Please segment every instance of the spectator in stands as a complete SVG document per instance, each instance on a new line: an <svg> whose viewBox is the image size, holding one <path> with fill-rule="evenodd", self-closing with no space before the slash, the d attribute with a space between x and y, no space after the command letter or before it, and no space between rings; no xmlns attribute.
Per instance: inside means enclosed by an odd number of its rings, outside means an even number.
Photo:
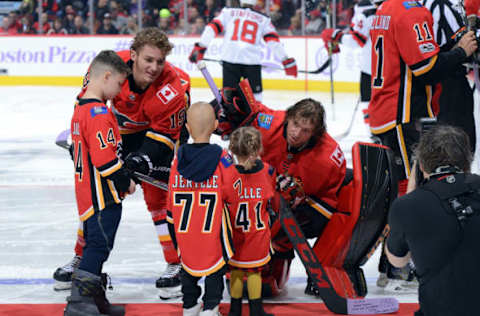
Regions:
<svg viewBox="0 0 480 316"><path fill-rule="evenodd" d="M203 14L203 15L206 19L205 23L207 23L211 22L216 15L218 15L221 10L221 8L217 0L206 0L204 5L200 7L199 6L199 11L204 13Z"/></svg>
<svg viewBox="0 0 480 316"><path fill-rule="evenodd" d="M20 24L21 26L17 29L18 34L34 34L36 33L32 26L32 22L30 18L32 16L28 15L24 15L20 20Z"/></svg>
<svg viewBox="0 0 480 316"><path fill-rule="evenodd" d="M21 26L19 15L19 12L15 10L9 12L9 15L11 23L12 23L10 27L13 28L15 28L17 30L22 27Z"/></svg>
<svg viewBox="0 0 480 316"><path fill-rule="evenodd" d="M94 15L96 19L100 20L104 17L106 13L109 13L108 0L98 0L97 6L96 7L94 11L95 11L95 15Z"/></svg>
<svg viewBox="0 0 480 316"><path fill-rule="evenodd" d="M55 16L59 8L56 0L42 0L42 8L43 12L45 12L50 16Z"/></svg>
<svg viewBox="0 0 480 316"><path fill-rule="evenodd" d="M112 16L112 23L117 30L119 30L124 27L127 23L127 16L124 11L123 6L115 0L111 0L109 4L111 16Z"/></svg>
<svg viewBox="0 0 480 316"><path fill-rule="evenodd" d="M302 35L301 16L302 15L296 14L290 18L290 27L288 28L287 35L292 36L297 36Z"/></svg>
<svg viewBox="0 0 480 316"><path fill-rule="evenodd" d="M195 23L196 18L200 16L198 8L194 6L190 6L192 7L188 7L188 20L189 24L191 24Z"/></svg>
<svg viewBox="0 0 480 316"><path fill-rule="evenodd" d="M161 30L168 35L174 34L174 30L170 22L171 20L171 14L169 10L165 8L164 8L159 11L160 20L159 18L159 23L158 25Z"/></svg>
<svg viewBox="0 0 480 316"><path fill-rule="evenodd" d="M41 15L42 27L42 32L40 32L40 24L37 20L33 25L33 28L37 34L47 34L51 26L50 22L48 20L48 14L45 12L44 11Z"/></svg>
<svg viewBox="0 0 480 316"><path fill-rule="evenodd" d="M84 21L82 17L80 15L76 15L74 19L74 26L71 32L70 33L75 35L88 34L90 33L89 29L84 25Z"/></svg>
<svg viewBox="0 0 480 316"><path fill-rule="evenodd" d="M5 16L2 21L2 27L0 27L0 35L14 35L18 33L18 32L17 28L15 28L10 16Z"/></svg>
<svg viewBox="0 0 480 316"><path fill-rule="evenodd" d="M35 9L35 5L36 5L34 0L23 0L21 5L20 6L19 10L22 15L31 15L33 14Z"/></svg>
<svg viewBox="0 0 480 316"><path fill-rule="evenodd" d="M315 10L310 12L311 19L310 20L306 26L305 29L306 34L320 34L325 27L325 20L322 18L321 13L319 10Z"/></svg>
<svg viewBox="0 0 480 316"><path fill-rule="evenodd" d="M137 33L138 29L137 23L137 19L136 15L132 16L127 19L127 24L120 30L120 34L129 35L134 35Z"/></svg>
<svg viewBox="0 0 480 316"><path fill-rule="evenodd" d="M202 16L198 16L195 20L191 30L191 34L197 35L201 35L205 27L205 21Z"/></svg>
<svg viewBox="0 0 480 316"><path fill-rule="evenodd" d="M48 30L47 35L67 35L68 33L68 31L64 28L63 23L61 18L56 18L53 24L53 27Z"/></svg>
<svg viewBox="0 0 480 316"><path fill-rule="evenodd" d="M72 33L74 28L75 28L74 22L76 14L76 13L72 6L71 5L67 5L65 8L65 16L63 20L63 24L65 28L68 32L70 34Z"/></svg>
<svg viewBox="0 0 480 316"><path fill-rule="evenodd" d="M116 34L120 33L118 31L112 23L111 14L107 12L104 15L102 23L98 29L97 32L97 34Z"/></svg>

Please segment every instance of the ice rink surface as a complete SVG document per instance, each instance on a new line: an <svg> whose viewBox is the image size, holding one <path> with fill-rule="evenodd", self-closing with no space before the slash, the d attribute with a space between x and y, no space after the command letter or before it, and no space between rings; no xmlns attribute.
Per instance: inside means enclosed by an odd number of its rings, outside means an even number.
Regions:
<svg viewBox="0 0 480 316"><path fill-rule="evenodd" d="M78 226L78 219L73 188L73 168L68 153L54 144L56 136L70 125L74 99L79 88L53 87L0 87L0 127L0 303L64 303L69 292L53 292L53 273L55 269L71 260ZM114 290L107 292L112 302L127 303L160 302L155 287L155 281L166 266L152 221L144 203L141 191L138 187L137 192L124 201L122 219L113 251L103 270L111 275ZM324 104L327 114L327 130L333 137L347 130L359 95L335 93L335 105L331 105L329 93L312 93L285 91L264 91L263 103L272 108L284 109L306 96L319 100ZM306 281L305 272L300 262L295 258L286 289L275 301L288 302L307 302L318 301L303 294ZM376 287L378 251L364 267L370 297L395 295L401 302L417 302L416 292L392 293ZM352 132L339 142L351 167L351 147L355 141L369 141L369 134L362 119L361 105L356 113ZM213 97L208 89L192 89L192 101L210 101ZM226 145L216 137L212 141ZM227 292L223 300L229 301Z"/></svg>

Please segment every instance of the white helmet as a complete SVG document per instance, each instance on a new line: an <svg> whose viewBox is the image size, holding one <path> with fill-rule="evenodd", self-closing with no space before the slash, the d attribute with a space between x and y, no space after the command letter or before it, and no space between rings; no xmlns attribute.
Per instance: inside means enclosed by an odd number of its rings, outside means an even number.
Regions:
<svg viewBox="0 0 480 316"><path fill-rule="evenodd" d="M240 4L241 6L246 5L250 5L255 6L257 4L257 0L240 0Z"/></svg>

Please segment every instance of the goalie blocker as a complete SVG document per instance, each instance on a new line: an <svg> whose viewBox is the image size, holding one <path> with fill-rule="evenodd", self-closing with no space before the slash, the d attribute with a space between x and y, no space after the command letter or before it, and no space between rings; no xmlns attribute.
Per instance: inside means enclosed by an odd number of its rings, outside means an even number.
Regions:
<svg viewBox="0 0 480 316"><path fill-rule="evenodd" d="M349 169L343 185L339 192L340 201L338 210L334 210L329 222L313 246L313 250L322 266L336 293L340 296L346 298L360 298L366 296L367 288L362 267L384 238L388 230L386 226L389 207L397 195L396 179L392 179L391 164L391 150L387 147L381 145L356 142L352 148L353 170ZM291 243L287 240L278 220L272 225L272 238L277 247L284 250L275 254L267 267L263 270L262 277L263 283L261 294L265 297L278 295L287 281L292 256L292 252L286 251L293 248Z"/></svg>

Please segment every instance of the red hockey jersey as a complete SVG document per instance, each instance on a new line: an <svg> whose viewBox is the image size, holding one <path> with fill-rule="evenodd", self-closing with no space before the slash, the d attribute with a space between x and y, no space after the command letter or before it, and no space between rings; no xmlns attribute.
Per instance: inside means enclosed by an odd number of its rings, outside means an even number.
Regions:
<svg viewBox="0 0 480 316"><path fill-rule="evenodd" d="M287 143L284 133L284 123L286 115L286 111L275 111L270 109L263 105L260 105L260 111L257 116L252 125L258 129L262 135L264 152L261 158L275 168L277 173L287 173L302 180L304 190L306 195L316 197L317 200L321 200L323 205L312 204L312 206L327 217L331 215L328 207L336 208L338 201L337 193L344 179L346 171L346 163L344 155L337 142L327 133L320 138L315 145L304 149L298 153L292 153L287 151Z"/></svg>
<svg viewBox="0 0 480 316"><path fill-rule="evenodd" d="M234 256L230 259L229 264L232 266L242 268L251 268L263 266L270 260L270 241L269 216L267 211L268 201L274 196L275 180L274 168L266 164L258 159L254 168L249 170L245 170L241 167L229 168L225 176L225 201L227 205L232 223L233 233L233 242L235 250Z"/></svg>
<svg viewBox="0 0 480 316"><path fill-rule="evenodd" d="M170 171L167 221L174 226L179 255L184 269L191 275L200 277L212 274L222 268L233 254L231 228L228 212L224 207L223 196L224 174L226 169L232 165L231 157L223 150L220 160L210 177L206 181L197 182L184 178L180 173L178 168L179 162L178 155L174 160ZM195 160L191 164L199 166Z"/></svg>
<svg viewBox="0 0 480 316"><path fill-rule="evenodd" d="M417 1L390 0L385 2L378 8L370 30L372 45L372 94L369 106L369 122L372 133L377 134L384 133L399 124L405 124L411 122L412 118L427 117L433 117L432 103L432 86L426 85L415 77L430 71L436 61L439 48L435 40L432 28L433 20L431 13Z"/></svg>
<svg viewBox="0 0 480 316"><path fill-rule="evenodd" d="M121 168L122 164L117 155L117 151L121 142L121 139L116 120L112 112L100 100L86 99L80 99L76 104L71 122L71 134L74 151L75 189L78 210L81 222L87 220L94 212L94 210L102 210L107 206L116 203L121 203L121 198L115 187L113 181L105 178Z"/></svg>

